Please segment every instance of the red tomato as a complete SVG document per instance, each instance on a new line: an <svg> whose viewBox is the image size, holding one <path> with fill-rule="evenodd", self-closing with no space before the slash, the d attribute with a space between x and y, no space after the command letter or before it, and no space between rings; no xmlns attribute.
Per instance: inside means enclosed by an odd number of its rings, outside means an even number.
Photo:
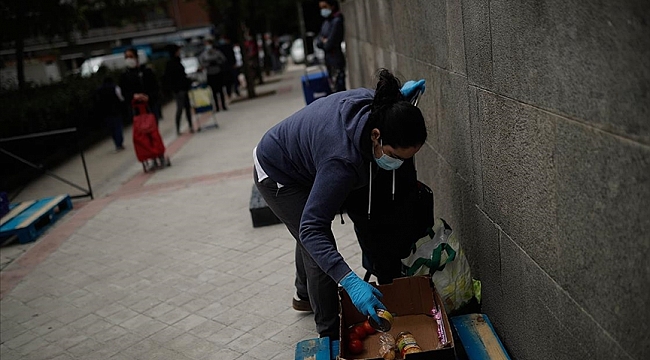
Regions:
<svg viewBox="0 0 650 360"><path fill-rule="evenodd" d="M363 350L363 343L358 339L353 339L355 340L350 340L348 344L348 350L353 354L358 354L362 352Z"/></svg>
<svg viewBox="0 0 650 360"><path fill-rule="evenodd" d="M358 335L359 339L361 339L362 340L366 338L367 334L363 326L361 325L357 325L359 326L355 326L353 330Z"/></svg>
<svg viewBox="0 0 650 360"><path fill-rule="evenodd" d="M362 325L365 331L368 335L371 335L376 333L376 329L372 327L369 321L365 321Z"/></svg>
<svg viewBox="0 0 650 360"><path fill-rule="evenodd" d="M348 333L348 340L360 340L358 335L353 329L352 331Z"/></svg>

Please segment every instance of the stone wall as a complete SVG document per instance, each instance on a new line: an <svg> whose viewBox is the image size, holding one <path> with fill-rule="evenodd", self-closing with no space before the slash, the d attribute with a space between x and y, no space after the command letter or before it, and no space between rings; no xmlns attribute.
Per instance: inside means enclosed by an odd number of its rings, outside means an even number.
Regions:
<svg viewBox="0 0 650 360"><path fill-rule="evenodd" d="M436 216L446 219L461 237L476 276L483 283L483 311L489 315L513 359L650 359L650 97L650 2L642 0L594 1L566 0L347 0L341 5L346 19L346 42L350 85L374 87L376 69L386 66L403 80L426 78L428 88L420 103L429 127L429 140L416 158L420 178L434 189Z"/></svg>

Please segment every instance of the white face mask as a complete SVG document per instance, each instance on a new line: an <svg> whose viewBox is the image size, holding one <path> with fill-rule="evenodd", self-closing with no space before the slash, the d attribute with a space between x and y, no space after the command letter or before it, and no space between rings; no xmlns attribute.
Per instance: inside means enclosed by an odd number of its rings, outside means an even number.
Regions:
<svg viewBox="0 0 650 360"><path fill-rule="evenodd" d="M331 9L324 8L320 10L321 15L323 18L327 18L331 15L332 11Z"/></svg>
<svg viewBox="0 0 650 360"><path fill-rule="evenodd" d="M137 67L137 63L136 59L132 58L126 58L125 61L126 66L129 68L135 68Z"/></svg>
<svg viewBox="0 0 650 360"><path fill-rule="evenodd" d="M214 47L210 44L209 44L205 46L205 49L208 50L212 49Z"/></svg>

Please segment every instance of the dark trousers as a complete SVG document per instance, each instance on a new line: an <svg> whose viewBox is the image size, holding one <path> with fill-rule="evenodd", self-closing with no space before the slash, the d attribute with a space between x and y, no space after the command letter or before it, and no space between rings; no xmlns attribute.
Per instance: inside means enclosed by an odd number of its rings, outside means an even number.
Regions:
<svg viewBox="0 0 650 360"><path fill-rule="evenodd" d="M219 98L221 101L221 105L224 110L227 110L224 92L224 77L222 73L214 75L207 75L207 81L212 90L215 103L216 110L219 111L220 107L219 106Z"/></svg>
<svg viewBox="0 0 650 360"><path fill-rule="evenodd" d="M327 69L333 89L332 88L333 92L338 92L346 90L345 77L345 66L338 66L326 65Z"/></svg>
<svg viewBox="0 0 650 360"><path fill-rule="evenodd" d="M105 121L110 134L114 142L116 149L122 148L123 144L123 130L122 117L118 115L116 116L106 116Z"/></svg>
<svg viewBox="0 0 650 360"><path fill-rule="evenodd" d="M298 186L285 186L278 188L277 183L270 178L266 178L261 182L257 182L257 175L254 170L255 184L269 207L285 225L296 241L295 255L296 275L295 284L297 293L300 297L309 298L314 314L317 331L321 337L328 336L332 339L338 339L339 330L338 284L319 267L299 240L299 230L302 213L310 192L309 188ZM334 234L330 231L327 236L334 242Z"/></svg>
<svg viewBox="0 0 650 360"><path fill-rule="evenodd" d="M189 129L192 130L191 109L187 91L179 91L174 93L176 104L176 110L175 119L176 129L178 133L180 130L180 123L182 115L183 109L185 110L186 116L188 123Z"/></svg>

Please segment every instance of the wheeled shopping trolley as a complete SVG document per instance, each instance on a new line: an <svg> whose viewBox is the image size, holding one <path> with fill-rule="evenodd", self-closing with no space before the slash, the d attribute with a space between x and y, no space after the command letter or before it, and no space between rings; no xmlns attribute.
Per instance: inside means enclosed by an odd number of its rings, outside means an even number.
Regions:
<svg viewBox="0 0 650 360"><path fill-rule="evenodd" d="M198 120L198 115L204 113L209 113L212 120L212 126L216 128L218 127L216 120L216 109L212 89L205 83L194 83L191 88L188 94L190 100L190 104L194 112L197 119ZM202 130L201 122L197 121L198 125L198 131Z"/></svg>
<svg viewBox="0 0 650 360"><path fill-rule="evenodd" d="M301 78L302 87L306 104L307 105L319 98L332 94L332 90L329 81L329 77L326 69L321 66L315 66L313 67L309 67L305 69L305 74Z"/></svg>
<svg viewBox="0 0 650 360"><path fill-rule="evenodd" d="M144 172L148 172L171 165L169 157L165 156L165 146L159 131L157 121L154 114L150 110L147 102L133 100L132 104L133 112L133 124L132 128L134 149L138 160L142 163Z"/></svg>

